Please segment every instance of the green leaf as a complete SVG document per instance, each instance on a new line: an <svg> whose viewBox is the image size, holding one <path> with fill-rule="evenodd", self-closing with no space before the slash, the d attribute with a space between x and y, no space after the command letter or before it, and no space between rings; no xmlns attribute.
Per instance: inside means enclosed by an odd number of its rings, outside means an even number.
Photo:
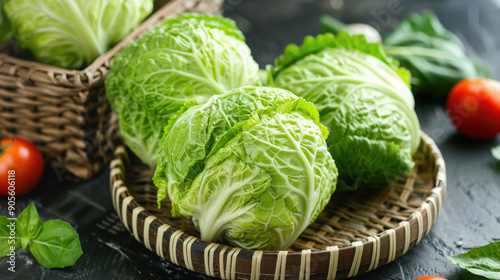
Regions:
<svg viewBox="0 0 500 280"><path fill-rule="evenodd" d="M226 228L231 224L250 230L240 224L248 221L247 213L260 206L255 199L261 197L262 193L269 190L271 177L266 171L253 164L248 164L239 157L246 156L240 141L241 136L237 136L225 147L219 150L217 154L209 158L209 162L205 167L202 172L194 181L186 198L186 202L181 204L181 210L185 213L192 213L197 218L202 240L221 240ZM293 221L288 218L283 220L288 222L287 227L293 226ZM258 240L272 245L274 242L265 242L269 240ZM205 190L201 196L197 193L201 190ZM266 230L261 230L263 234L267 234ZM195 208L204 209L201 212ZM269 225L271 227L280 225Z"/></svg>
<svg viewBox="0 0 500 280"><path fill-rule="evenodd" d="M387 141L371 139L367 137L353 136L350 135L343 138L338 142L330 145L329 150L335 160L343 164L338 164L341 183L340 181L337 191L347 191L354 190L361 186L365 188L385 188L399 176L406 174L413 168L414 164L409 153L400 150L399 146ZM356 153L348 152L349 151L357 151Z"/></svg>
<svg viewBox="0 0 500 280"><path fill-rule="evenodd" d="M74 265L79 258L83 253L77 232L73 228L70 224L59 220L50 220L42 223L42 229L38 236L34 239L33 239L29 249L38 262L40 264L46 268L62 268Z"/></svg>
<svg viewBox="0 0 500 280"><path fill-rule="evenodd" d="M494 158L498 160L499 162L500 160L500 145L492 148L491 147L491 152Z"/></svg>
<svg viewBox="0 0 500 280"><path fill-rule="evenodd" d="M12 251L10 247L14 247L14 251L18 249L21 245L19 237L14 233L15 238L11 238L11 230L15 230L16 220L10 220L4 216L0 216L0 258L4 257ZM14 227L11 226L14 225Z"/></svg>
<svg viewBox="0 0 500 280"><path fill-rule="evenodd" d="M465 269L474 274L479 275L485 277L489 279L500 280L500 241L496 241L498 242L493 242L487 245L476 248L472 248L469 252L462 254L454 256L448 256L448 259L454 264L461 268Z"/></svg>
<svg viewBox="0 0 500 280"><path fill-rule="evenodd" d="M487 64L468 58L465 54L464 47L460 39L451 32L444 28L435 14L430 11L425 11L419 14L411 14L398 25L393 32L386 37L384 41L384 48L387 53L395 58L400 62L402 66L410 70L412 74L412 86L413 92L417 94L424 93L430 94L437 98L445 98L448 94L451 88L459 81L466 78L487 77L491 77L491 69Z"/></svg>
<svg viewBox="0 0 500 280"><path fill-rule="evenodd" d="M21 243L23 250L26 250L31 240L37 237L41 229L41 223L39 215L33 202L31 202L28 207L24 209L18 217L17 222L16 230L18 234L21 238Z"/></svg>

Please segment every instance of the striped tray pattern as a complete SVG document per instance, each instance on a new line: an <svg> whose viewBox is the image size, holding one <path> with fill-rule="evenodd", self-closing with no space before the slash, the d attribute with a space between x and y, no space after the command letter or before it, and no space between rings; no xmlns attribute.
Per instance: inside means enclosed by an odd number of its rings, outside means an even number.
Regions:
<svg viewBox="0 0 500 280"><path fill-rule="evenodd" d="M118 148L115 153L115 159L111 162L110 185L113 204L126 229L130 231L136 239L160 257L193 271L223 279L279 280L288 279L342 279L354 276L374 269L392 261L420 242L424 235L430 231L442 207L446 189L446 179L445 164L441 153L432 139L422 132L420 149L414 156L416 166L407 177L401 178L388 188L381 190L361 190L354 192L334 195L330 203L314 223L309 226L289 250L277 251L252 251L220 244L205 242L199 239L199 234L189 219L171 217L169 209L170 204L167 200L159 211L156 202L156 187L151 183L152 172L130 155L123 146Z"/></svg>

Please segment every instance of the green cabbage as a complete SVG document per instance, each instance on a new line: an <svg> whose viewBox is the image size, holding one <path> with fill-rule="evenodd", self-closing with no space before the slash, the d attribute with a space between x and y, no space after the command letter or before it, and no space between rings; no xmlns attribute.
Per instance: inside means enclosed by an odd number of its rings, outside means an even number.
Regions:
<svg viewBox="0 0 500 280"><path fill-rule="evenodd" d="M21 48L29 48L37 61L65 68L76 69L93 62L98 56L106 51L134 28L148 15L153 11L153 0L73 0L69 1L57 0L4 0L4 7L5 13L11 24L13 32Z"/></svg>
<svg viewBox="0 0 500 280"><path fill-rule="evenodd" d="M178 18L172 19L151 30L138 40L128 45L116 55L110 72L107 76L105 83L108 97L113 109L118 115L121 133L126 143L136 155L153 168L156 164L156 154L163 131L169 120L184 104L197 104L205 101L210 97L244 85L256 85L259 79L257 63L253 59L242 34L233 21L212 15L187 14Z"/></svg>
<svg viewBox="0 0 500 280"><path fill-rule="evenodd" d="M329 132L320 124L318 112L314 106L286 90L267 87L242 87L211 98L207 103L182 110L167 126L158 153L158 163L153 180L158 189L158 204L168 195L171 201L173 216L178 217L182 215L192 219L201 232L201 238L206 241L220 241L248 249L287 249L308 225L314 221L327 204L335 188L338 171L324 141Z"/></svg>
<svg viewBox="0 0 500 280"><path fill-rule="evenodd" d="M418 148L420 139L419 134L420 129L418 120L414 110L414 100L408 84L410 79L409 73L403 69L399 69L393 60L384 54L379 44L368 44L364 36L358 35L352 37L342 32L336 37L330 34L320 35L315 38L307 37L300 48L294 45L287 47L284 54L276 61L276 68L269 67L269 84L287 89L315 104L320 113L322 123L328 127L331 136L327 139L329 150L336 162L339 170L339 191L355 189L360 186L370 188L385 187L398 176L406 174L414 166L412 155Z"/></svg>

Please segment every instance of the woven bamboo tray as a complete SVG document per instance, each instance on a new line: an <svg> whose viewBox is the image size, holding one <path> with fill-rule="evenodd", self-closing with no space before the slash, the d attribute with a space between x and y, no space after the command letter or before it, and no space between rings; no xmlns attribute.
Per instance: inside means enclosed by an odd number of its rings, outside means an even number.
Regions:
<svg viewBox="0 0 500 280"><path fill-rule="evenodd" d="M172 218L170 214L170 205L168 201L163 203L161 211L157 209L156 198L156 188L151 182L152 171L135 159L129 156L123 145L115 151L115 159L111 162L110 185L113 204L126 229L132 232L134 237L152 251L175 264L200 273L225 279L342 279L375 269L396 259L420 242L423 236L428 233L442 208L446 187L445 164L441 154L433 140L421 132L422 143L414 157L416 166L407 177L400 178L388 188L381 190L359 190L355 192L335 194L326 208L314 223L307 228L289 250L279 251L253 251L202 241L190 220L183 218Z"/></svg>
<svg viewBox="0 0 500 280"><path fill-rule="evenodd" d="M88 179L103 169L113 157L113 152L120 142L116 116L112 112L107 100L104 88L104 79L110 68L112 57L131 41L136 39L151 28L169 18L177 16L187 11L209 13L219 11L223 0L160 0L155 2L156 6L164 5L110 50L98 58L84 70L68 70L28 60L29 54L15 51L9 43L0 44L0 138L13 137L23 138L33 143L41 152L59 176L67 172L81 179Z"/></svg>

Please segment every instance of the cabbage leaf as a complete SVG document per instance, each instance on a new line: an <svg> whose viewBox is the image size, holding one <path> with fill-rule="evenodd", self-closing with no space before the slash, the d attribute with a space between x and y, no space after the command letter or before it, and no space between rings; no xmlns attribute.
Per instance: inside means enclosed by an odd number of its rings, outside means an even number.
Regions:
<svg viewBox="0 0 500 280"><path fill-rule="evenodd" d="M314 221L327 204L335 189L338 171L326 145L327 130L319 121L319 115L314 106L286 90L266 87L243 87L213 97L205 103L181 111L177 117L173 118L166 129L158 153L158 163L153 180L158 189L158 203L168 196L171 201L173 217L185 216L191 218L200 231L202 240L224 242L247 249L287 249L308 225Z"/></svg>

